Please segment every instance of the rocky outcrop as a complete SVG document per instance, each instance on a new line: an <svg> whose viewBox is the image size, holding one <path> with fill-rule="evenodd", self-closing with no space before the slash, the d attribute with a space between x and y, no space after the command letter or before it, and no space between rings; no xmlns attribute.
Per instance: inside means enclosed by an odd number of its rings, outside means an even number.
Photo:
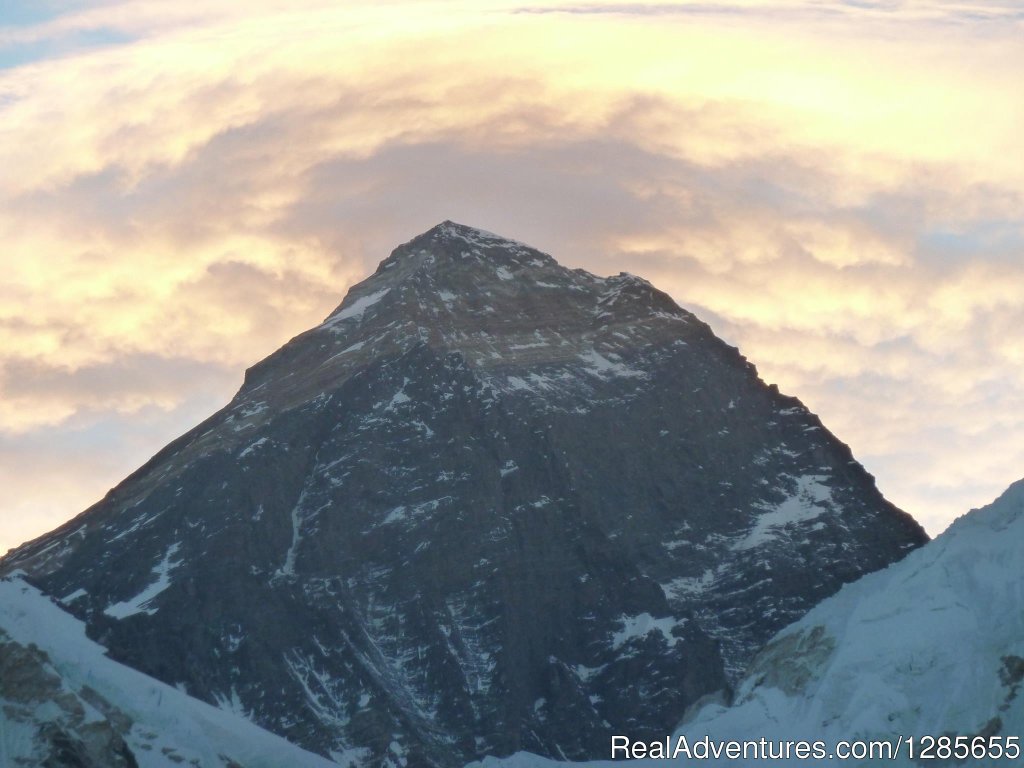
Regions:
<svg viewBox="0 0 1024 768"><path fill-rule="evenodd" d="M66 690L60 677L53 669L48 656L35 646L24 646L14 641L0 629L0 705L5 733L16 729L24 731L18 740L20 748L17 755L7 755L4 764L11 766L45 766L49 768L137 768L138 764L123 738L131 726L131 720L88 687L78 691Z"/></svg>

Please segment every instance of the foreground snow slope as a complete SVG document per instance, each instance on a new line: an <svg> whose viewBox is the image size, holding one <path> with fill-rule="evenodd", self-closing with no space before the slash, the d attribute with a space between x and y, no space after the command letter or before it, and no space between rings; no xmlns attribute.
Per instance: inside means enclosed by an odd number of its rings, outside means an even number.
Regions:
<svg viewBox="0 0 1024 768"><path fill-rule="evenodd" d="M991 505L962 516L944 534L900 562L846 586L777 635L756 658L738 688L733 706L706 705L678 731L692 741L708 735L712 740L823 740L831 747L841 740L917 738L926 735L1024 737L1024 696L1020 695L1024 668L1024 483L1020 480ZM556 764L521 753L505 761L487 760L483 765L506 768L540 768ZM912 766L905 744L899 759L879 761L891 766ZM970 761L960 765L1008 765L1021 763L1005 758L998 761ZM701 760L700 765L743 765L742 761ZM821 765L830 761L793 761L773 765ZM847 759L845 767L866 763ZM660 759L651 765L672 764Z"/></svg>
<svg viewBox="0 0 1024 768"><path fill-rule="evenodd" d="M733 708L707 707L682 732L719 738L819 738L828 742L879 737L997 734L1004 736L1024 736L1024 697L1018 696L1024 666L1024 482L1020 480L991 505L959 518L943 536L896 564L847 586L775 637L759 655L740 687Z"/></svg>
<svg viewBox="0 0 1024 768"><path fill-rule="evenodd" d="M234 714L213 707L107 658L102 647L86 638L83 625L19 578L0 579L0 766L57 766L167 768L186 766L206 768L327 768L336 764L298 748Z"/></svg>

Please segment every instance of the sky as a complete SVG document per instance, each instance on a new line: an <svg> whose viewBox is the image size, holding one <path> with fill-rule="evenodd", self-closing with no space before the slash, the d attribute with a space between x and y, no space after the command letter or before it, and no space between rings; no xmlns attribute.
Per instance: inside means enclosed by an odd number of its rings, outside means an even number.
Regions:
<svg viewBox="0 0 1024 768"><path fill-rule="evenodd" d="M1015 3L938 0L706 0L702 2L407 2L104 0L53 2L6 0L0 7L0 420L0 552L50 529L83 510L170 440L228 402L249 366L322 318L397 245L447 218L528 242L571 266L603 274L631 271L662 287L754 362L763 378L804 401L875 476L883 493L936 534L967 509L985 504L1024 473L1024 110L1024 14Z"/></svg>

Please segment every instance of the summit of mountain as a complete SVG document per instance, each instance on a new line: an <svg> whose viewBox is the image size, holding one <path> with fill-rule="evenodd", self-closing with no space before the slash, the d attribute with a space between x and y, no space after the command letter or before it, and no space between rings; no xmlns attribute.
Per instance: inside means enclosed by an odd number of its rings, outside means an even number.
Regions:
<svg viewBox="0 0 1024 768"><path fill-rule="evenodd" d="M298 337L248 371L240 396L261 390L283 376L301 377L291 392L296 398L315 395L358 369L369 359L407 351L417 344L460 354L474 370L493 374L492 383L505 389L499 372L521 366L575 361L576 342L602 328L612 336L617 329L651 338L657 332L675 337L680 330L665 326L670 323L694 325L690 333L713 336L709 328L643 279L626 273L606 278L561 266L550 256L528 246L481 230L445 221L395 249L368 278L351 289L343 302L318 326ZM610 371L615 368L594 357L589 362ZM554 381L534 383L553 394Z"/></svg>

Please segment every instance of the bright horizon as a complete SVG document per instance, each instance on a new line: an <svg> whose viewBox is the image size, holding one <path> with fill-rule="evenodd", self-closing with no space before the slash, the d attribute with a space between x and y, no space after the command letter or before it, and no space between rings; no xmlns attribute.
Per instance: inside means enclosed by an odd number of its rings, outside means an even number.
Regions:
<svg viewBox="0 0 1024 768"><path fill-rule="evenodd" d="M880 491L937 535L954 517L989 502L1024 471L1024 156L1017 145L1024 118L1024 15L1010 4L932 0L897 2L526 3L388 2L373 5L258 0L245 6L218 0L194 9L165 0L7 4L0 12L0 267L0 477L8 493L0 518L0 552L48 531L82 511L172 439L227 403L248 367L321 319L397 245L447 218L526 242L568 265L607 275L626 270L649 279L751 359L765 380L800 398L877 478Z"/></svg>

